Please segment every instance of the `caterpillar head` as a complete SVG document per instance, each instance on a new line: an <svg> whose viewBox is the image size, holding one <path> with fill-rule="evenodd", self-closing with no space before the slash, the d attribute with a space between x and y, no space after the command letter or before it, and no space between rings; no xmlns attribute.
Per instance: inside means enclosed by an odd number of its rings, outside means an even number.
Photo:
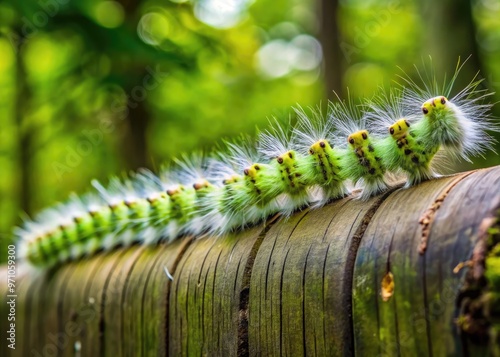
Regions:
<svg viewBox="0 0 500 357"><path fill-rule="evenodd" d="M281 165L290 166L294 164L295 156L295 152L291 150L281 155L276 158L277 162Z"/></svg>
<svg viewBox="0 0 500 357"><path fill-rule="evenodd" d="M312 145L311 145L309 149L309 153L310 155L314 155L316 153L324 151L331 148L329 142L326 140L319 140Z"/></svg>
<svg viewBox="0 0 500 357"><path fill-rule="evenodd" d="M394 123L394 124L389 127L389 132L393 138L397 140L406 135L410 126L409 122L406 119L402 118L404 119L400 119Z"/></svg>
<svg viewBox="0 0 500 357"><path fill-rule="evenodd" d="M368 140L368 131L366 130L360 130L348 136L347 140L350 146L354 148L358 147L363 146L365 141Z"/></svg>
<svg viewBox="0 0 500 357"><path fill-rule="evenodd" d="M428 100L423 104L421 108L424 115L427 116L432 115L433 112L437 110L441 110L447 107L448 103L448 99L446 97L442 96L437 96L439 97L435 97Z"/></svg>

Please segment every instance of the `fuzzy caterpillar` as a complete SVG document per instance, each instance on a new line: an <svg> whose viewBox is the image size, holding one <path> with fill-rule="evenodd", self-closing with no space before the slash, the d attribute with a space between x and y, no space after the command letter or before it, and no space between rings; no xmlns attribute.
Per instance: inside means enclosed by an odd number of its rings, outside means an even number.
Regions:
<svg viewBox="0 0 500 357"><path fill-rule="evenodd" d="M373 99L357 104L351 99L329 103L326 116L318 109L310 109L310 116L300 107L295 108L298 120L296 127L273 122L270 129L260 133L256 143L244 137L238 141L226 143L225 152L208 155L197 153L183 157L156 174L144 169L125 178L112 178L106 187L97 181L92 182L95 190L81 196L71 195L68 201L44 211L15 230L21 255L35 266L51 266L63 261L134 243L153 244L161 240L170 241L184 235L221 235L256 224L277 213L286 217L305 206L317 207L349 194L348 185L352 182L362 188L361 199L366 199L388 189L387 174L404 171L408 187L436 176L433 166L438 152L465 159L492 149L494 141L484 129L499 130L489 114L491 105L483 102L491 94L478 87L480 82L475 79L449 100L460 65L449 83L441 88L433 76L419 84L403 77L405 87L381 93Z"/></svg>

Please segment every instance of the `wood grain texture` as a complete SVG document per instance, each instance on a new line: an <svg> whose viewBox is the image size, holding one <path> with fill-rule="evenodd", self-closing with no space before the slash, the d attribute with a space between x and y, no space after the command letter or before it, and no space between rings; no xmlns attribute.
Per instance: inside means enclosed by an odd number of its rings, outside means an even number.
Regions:
<svg viewBox="0 0 500 357"><path fill-rule="evenodd" d="M240 315L240 294L245 292L243 277L248 257L252 247L259 238L261 230L258 226L237 236L231 235L222 238L197 240L188 248L180 262L174 278L170 300L171 316L169 330L170 354L176 356L185 355L236 355L238 350Z"/></svg>
<svg viewBox="0 0 500 357"><path fill-rule="evenodd" d="M219 238L184 238L173 243L149 247L135 246L119 249L46 271L21 268L17 280L16 351L6 348L7 304L0 304L0 356L7 356L245 356L285 355L296 356L439 356L448 355L463 356L487 354L489 346L485 343L479 345L462 334L455 321L460 317L459 299L468 267L454 272L456 266L469 260L478 241L479 227L485 218L494 216L500 207L500 166L429 181L411 189L395 188L364 203L349 196L317 210L302 210L286 220L276 218L245 231ZM0 268L0 294L6 297L6 269ZM418 249L425 240L424 254Z"/></svg>

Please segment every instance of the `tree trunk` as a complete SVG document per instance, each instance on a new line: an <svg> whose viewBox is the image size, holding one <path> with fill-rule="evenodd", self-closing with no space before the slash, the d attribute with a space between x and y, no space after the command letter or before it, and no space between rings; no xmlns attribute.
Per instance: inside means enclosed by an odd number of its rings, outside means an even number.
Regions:
<svg viewBox="0 0 500 357"><path fill-rule="evenodd" d="M71 356L194 355L247 356L266 355L369 356L476 356L499 351L494 322L498 317L496 300L500 271L495 264L494 245L500 241L500 166L429 181L410 189L395 188L364 203L351 197L333 202L321 209L300 211L288 220L272 220L263 225L221 238L183 239L153 247L136 246L117 250L47 271L30 272L18 262L16 282L16 351L9 350L6 342L8 304L1 304L0 334L2 339L0 355ZM7 296L5 270L0 270L0 295Z"/></svg>
<svg viewBox="0 0 500 357"><path fill-rule="evenodd" d="M125 119L126 123L126 130L122 142L122 156L123 162L129 170L136 170L140 168L151 168L151 164L148 158L147 137L147 131L150 119L144 100L141 100L136 102L129 100L129 105L134 105L129 108L129 112Z"/></svg>
<svg viewBox="0 0 500 357"><path fill-rule="evenodd" d="M452 70L456 67L458 58L461 58L461 62L470 57L463 70L468 74L461 76L457 79L457 88L465 87L472 76L478 72L485 73L482 69L482 62L476 38L476 27L474 22L470 0L446 0L437 2L431 0L427 0L418 4L421 6L421 20L424 24L423 28L425 29L424 39L422 43L422 53L432 56L433 62L433 67L437 73L447 73L449 79L453 74Z"/></svg>
<svg viewBox="0 0 500 357"><path fill-rule="evenodd" d="M318 16L320 23L320 31L319 38L322 46L324 63L323 61L324 80L326 92L325 97L329 99L334 99L334 92L342 97L343 92L342 79L346 65L340 45L341 41L341 35L338 20L338 16L339 4L338 0L320 0L318 6Z"/></svg>
<svg viewBox="0 0 500 357"><path fill-rule="evenodd" d="M32 95L30 87L26 80L27 76L23 58L22 57L23 44L25 40L22 36L16 43L16 111L15 113L17 128L19 148L18 150L19 154L18 160L19 164L19 190L18 188L20 206L21 210L28 214L31 214L31 203L32 197L31 182L30 178L33 177L32 170L32 162L33 152L32 147L33 135L33 131L26 119L30 105ZM16 34L23 32L19 29Z"/></svg>

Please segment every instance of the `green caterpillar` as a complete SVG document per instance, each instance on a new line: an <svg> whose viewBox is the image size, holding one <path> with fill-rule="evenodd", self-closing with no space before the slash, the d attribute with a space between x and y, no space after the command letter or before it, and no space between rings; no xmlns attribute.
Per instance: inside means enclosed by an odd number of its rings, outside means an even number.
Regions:
<svg viewBox="0 0 500 357"><path fill-rule="evenodd" d="M208 155L197 153L182 158L158 174L143 170L124 179L112 178L107 188L94 180L93 185L96 190L80 197L73 194L67 202L48 209L15 230L21 256L36 266L50 266L66 260L92 254L98 250L139 242L150 244L163 240L172 240L183 235L220 235L255 224L276 213L286 216L305 206L317 207L349 194L348 186L354 184L363 190L357 197L364 200L385 190L390 186L386 176L391 173L403 173L407 178L407 187L436 176L436 157L443 154L468 160L493 148L494 140L485 130L500 131L489 114L492 105L485 102L490 93L478 88L480 82L475 78L452 98L453 84L462 66L458 66L454 75L447 85L439 87L434 77L420 85L408 78L403 78L405 87L380 93L373 99L357 103L351 99L329 103L326 116L318 109L310 109L311 115L301 108L295 108L298 120L295 127L274 122L270 130L262 132L255 143L246 138L226 144L226 150Z"/></svg>

